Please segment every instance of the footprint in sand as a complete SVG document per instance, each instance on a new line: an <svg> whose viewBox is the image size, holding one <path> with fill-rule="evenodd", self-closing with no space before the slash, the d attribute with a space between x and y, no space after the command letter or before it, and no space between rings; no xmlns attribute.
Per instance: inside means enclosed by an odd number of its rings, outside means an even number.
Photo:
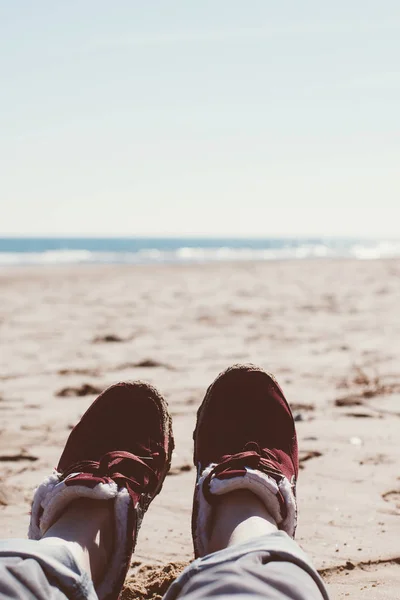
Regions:
<svg viewBox="0 0 400 600"><path fill-rule="evenodd" d="M400 514L400 490L392 490L383 494L382 497L385 501L391 504L394 509L394 514Z"/></svg>
<svg viewBox="0 0 400 600"><path fill-rule="evenodd" d="M304 463L314 458L322 457L322 453L318 451L300 451L299 462L299 467L300 469L304 469Z"/></svg>

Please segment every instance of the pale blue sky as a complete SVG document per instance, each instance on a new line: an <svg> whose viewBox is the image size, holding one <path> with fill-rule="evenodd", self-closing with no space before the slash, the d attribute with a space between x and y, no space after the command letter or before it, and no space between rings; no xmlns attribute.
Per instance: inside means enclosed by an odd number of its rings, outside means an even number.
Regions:
<svg viewBox="0 0 400 600"><path fill-rule="evenodd" d="M338 0L329 3L318 0L115 0L0 0L0 199L1 203L0 234L227 235L399 235L400 205L400 4L399 0Z"/></svg>

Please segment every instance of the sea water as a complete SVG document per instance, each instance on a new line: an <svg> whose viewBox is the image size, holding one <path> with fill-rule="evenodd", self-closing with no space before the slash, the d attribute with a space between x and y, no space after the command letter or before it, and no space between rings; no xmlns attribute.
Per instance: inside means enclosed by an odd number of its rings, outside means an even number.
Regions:
<svg viewBox="0 0 400 600"><path fill-rule="evenodd" d="M125 238L89 237L9 237L0 239L0 266L25 265L88 264L98 263L103 264L192 263L218 261L250 261L304 259L343 258L368 259L388 258L400 256L400 240L372 240L332 238L198 238L127 237Z"/></svg>

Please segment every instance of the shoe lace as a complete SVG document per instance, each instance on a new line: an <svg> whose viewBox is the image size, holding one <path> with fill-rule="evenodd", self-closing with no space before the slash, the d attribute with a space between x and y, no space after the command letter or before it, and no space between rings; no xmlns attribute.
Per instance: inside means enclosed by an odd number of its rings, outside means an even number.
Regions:
<svg viewBox="0 0 400 600"><path fill-rule="evenodd" d="M150 456L140 456L124 451L111 451L104 454L99 461L93 460L85 460L79 461L70 466L63 474L64 479L70 475L80 473L91 474L96 477L101 478L110 478L114 481L121 487L126 487L131 496L136 493L144 494L152 492L157 487L158 477L156 472L149 463L157 460L165 452L161 445L156 451L152 451Z"/></svg>
<svg viewBox="0 0 400 600"><path fill-rule="evenodd" d="M203 492L207 501L211 504L215 501L215 496L211 494L210 487L212 478L219 475L248 467L259 470L273 477L282 477L282 472L276 466L277 460L273 452L267 449L260 449L259 445L255 442L248 442L245 446L243 451L235 454L222 456L221 459L206 477L203 483Z"/></svg>

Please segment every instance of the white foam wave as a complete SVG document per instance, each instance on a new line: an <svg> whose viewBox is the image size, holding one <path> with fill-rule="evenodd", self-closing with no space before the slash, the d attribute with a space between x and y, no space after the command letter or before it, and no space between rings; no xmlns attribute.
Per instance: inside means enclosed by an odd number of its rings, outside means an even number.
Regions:
<svg viewBox="0 0 400 600"><path fill-rule="evenodd" d="M400 256L400 242L395 242L383 241L373 245L369 246L358 244L353 246L353 256L358 259L365 260L371 259L388 258L394 258Z"/></svg>
<svg viewBox="0 0 400 600"><path fill-rule="evenodd" d="M353 258L363 260L400 257L400 241L396 242L383 241L375 243L360 243L347 245L335 243L302 244L297 246L289 245L278 248L265 248L235 247L225 246L214 248L184 246L173 250L161 250L156 248L144 249L134 252L112 252L62 249L39 252L0 252L0 266L35 265L106 264L189 263L228 261L265 261L273 260L339 258Z"/></svg>
<svg viewBox="0 0 400 600"><path fill-rule="evenodd" d="M9 265L35 265L68 264L88 263L93 262L93 253L86 250L51 250L53 251L35 252L4 252L0 253L0 265L6 266Z"/></svg>

